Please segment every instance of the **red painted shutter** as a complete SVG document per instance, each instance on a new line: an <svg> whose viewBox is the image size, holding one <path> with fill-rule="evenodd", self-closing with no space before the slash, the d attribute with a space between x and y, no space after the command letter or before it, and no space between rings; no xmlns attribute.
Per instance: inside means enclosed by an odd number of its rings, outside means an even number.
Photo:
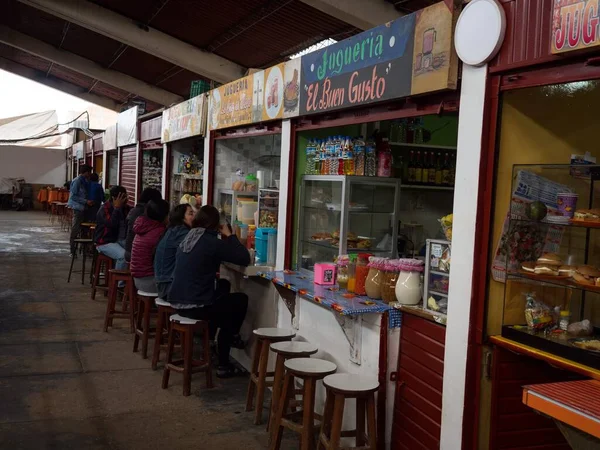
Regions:
<svg viewBox="0 0 600 450"><path fill-rule="evenodd" d="M439 449L441 428L442 392L445 339L445 327L409 314L403 314L403 320L400 341L400 349L397 372L397 380L392 433L392 450L430 450Z"/></svg>
<svg viewBox="0 0 600 450"><path fill-rule="evenodd" d="M127 191L129 198L128 204L134 206L137 198L136 186L137 162L137 155L136 146L130 146L121 148L120 175L119 184L124 187Z"/></svg>

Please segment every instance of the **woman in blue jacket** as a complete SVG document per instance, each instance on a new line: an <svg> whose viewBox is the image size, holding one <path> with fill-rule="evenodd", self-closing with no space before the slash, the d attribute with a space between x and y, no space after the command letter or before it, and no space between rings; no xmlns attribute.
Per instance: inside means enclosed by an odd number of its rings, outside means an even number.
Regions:
<svg viewBox="0 0 600 450"><path fill-rule="evenodd" d="M248 296L243 293L229 293L229 283L217 282L217 274L223 261L246 267L251 263L248 251L232 233L228 224L221 225L219 211L212 206L204 205L194 217L192 228L180 245L177 251L175 268L168 300L180 315L198 320L207 320L211 325L211 335L218 327L219 331L217 344L219 364L217 376L221 378L231 377L236 374L236 369L229 361L229 354L232 346L243 347L239 333L246 314L248 303Z"/></svg>
<svg viewBox="0 0 600 450"><path fill-rule="evenodd" d="M163 299L167 299L173 279L173 274L175 267L177 249L190 230L194 216L194 212L192 208L189 204L182 204L176 206L169 215L169 223L168 228L164 235L161 239L156 249L154 261L154 270L158 296Z"/></svg>

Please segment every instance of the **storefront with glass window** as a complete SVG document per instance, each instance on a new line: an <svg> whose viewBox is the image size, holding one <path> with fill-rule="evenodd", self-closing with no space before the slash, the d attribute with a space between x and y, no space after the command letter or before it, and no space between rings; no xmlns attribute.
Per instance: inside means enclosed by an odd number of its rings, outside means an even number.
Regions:
<svg viewBox="0 0 600 450"><path fill-rule="evenodd" d="M599 154L596 147L596 97L600 98L600 44L595 33L598 19L597 2L583 1L568 5L558 1L543 1L534 10L529 2L511 1L502 4L506 17L506 36L498 54L490 63L486 89L476 245L473 285L473 312L470 325L469 348L463 429L463 448L483 449L582 448L583 442L600 442L600 427L597 412L600 405L600 290L599 252L600 202L597 183L600 178ZM586 11L580 20L575 20L574 11Z"/></svg>

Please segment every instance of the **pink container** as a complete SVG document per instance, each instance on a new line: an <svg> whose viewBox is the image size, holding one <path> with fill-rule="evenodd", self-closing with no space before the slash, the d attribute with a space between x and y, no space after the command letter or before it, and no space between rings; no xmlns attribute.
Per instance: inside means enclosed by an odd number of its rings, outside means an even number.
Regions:
<svg viewBox="0 0 600 450"><path fill-rule="evenodd" d="M578 198L578 194L572 193L558 193L557 198L558 210L560 214L565 217L573 218Z"/></svg>
<svg viewBox="0 0 600 450"><path fill-rule="evenodd" d="M314 266L314 283L321 285L334 285L336 281L336 265L331 263L316 263Z"/></svg>

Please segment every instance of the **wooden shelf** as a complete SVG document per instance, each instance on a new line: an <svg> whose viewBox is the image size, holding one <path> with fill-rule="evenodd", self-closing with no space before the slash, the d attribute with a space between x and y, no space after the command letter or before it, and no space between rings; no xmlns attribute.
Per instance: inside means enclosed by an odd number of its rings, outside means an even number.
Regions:
<svg viewBox="0 0 600 450"><path fill-rule="evenodd" d="M422 144L409 143L395 142L389 142L390 145L397 146L401 146L419 148L431 149L448 150L457 150L457 146L442 146L438 145Z"/></svg>

